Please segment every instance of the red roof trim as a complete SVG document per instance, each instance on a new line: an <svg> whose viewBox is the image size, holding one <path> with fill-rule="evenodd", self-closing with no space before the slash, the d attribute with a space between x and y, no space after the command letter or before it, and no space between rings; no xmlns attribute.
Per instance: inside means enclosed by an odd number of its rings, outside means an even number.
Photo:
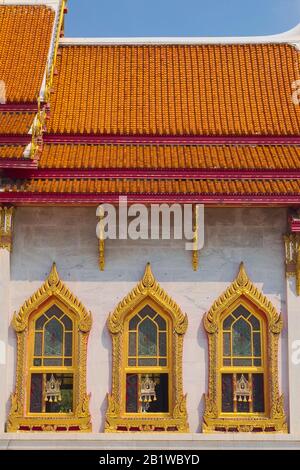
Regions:
<svg viewBox="0 0 300 470"><path fill-rule="evenodd" d="M26 145L31 142L32 138L31 134L23 134L17 135L11 134L0 134L0 144L10 144L14 145L17 144Z"/></svg>
<svg viewBox="0 0 300 470"><path fill-rule="evenodd" d="M137 179L141 178L152 179L172 179L176 178L183 179L207 179L211 178L216 179L300 179L300 170L221 170L196 170L186 169L172 170L142 169L115 169L117 168L108 169L37 169L37 163L32 162L30 166L20 166L19 168L24 168L24 171L18 170L14 171L13 168L18 168L18 166L4 166L4 168L12 168L12 171L7 171L7 176L18 179L57 179L61 178L68 179L93 179L116 178ZM2 163L0 159L0 168Z"/></svg>
<svg viewBox="0 0 300 470"><path fill-rule="evenodd" d="M224 135L220 136L190 135L181 136L177 135L171 136L131 135L103 135L97 134L93 135L89 134L44 134L43 139L44 143L90 143L135 144L144 144L199 145L219 144L264 145L300 145L300 135L282 136L269 136L265 135L249 136L239 136L235 135L229 136Z"/></svg>
<svg viewBox="0 0 300 470"><path fill-rule="evenodd" d="M0 104L0 112L27 112L29 111L38 112L38 107L37 103L7 103L3 104Z"/></svg>
<svg viewBox="0 0 300 470"><path fill-rule="evenodd" d="M11 159L13 158L5 159L1 159L0 157L0 169L5 169L12 170L13 172L14 169L19 170L24 169L24 170L28 169L33 170L37 168L38 168L38 162L37 162L33 160L23 158L19 158Z"/></svg>
<svg viewBox="0 0 300 470"><path fill-rule="evenodd" d="M102 203L112 203L117 204L119 201L119 197L126 196L129 203L133 203L137 202L146 204L153 203L194 203L209 205L254 205L265 206L269 205L284 206L299 206L300 200L299 195L267 195L263 194L243 195L237 194L233 195L211 194L207 195L195 194L147 194L97 193L40 193L18 192L7 192L5 193L0 193L0 203L20 204L31 205L52 205L56 204L60 205L74 205L79 204L94 205Z"/></svg>

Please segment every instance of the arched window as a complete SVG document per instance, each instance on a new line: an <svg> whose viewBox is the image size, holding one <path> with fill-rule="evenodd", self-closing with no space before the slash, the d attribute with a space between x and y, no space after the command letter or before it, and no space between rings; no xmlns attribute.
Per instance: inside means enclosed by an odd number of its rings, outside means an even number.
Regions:
<svg viewBox="0 0 300 470"><path fill-rule="evenodd" d="M188 430L185 396L182 389L182 350L183 336L187 327L187 318L175 303L161 288L153 276L150 265L147 265L146 271L142 281L138 285L118 306L109 319L109 327L113 341L113 374L112 393L108 397L108 410L106 416L105 432L126 431L176 431L183 432Z"/></svg>
<svg viewBox="0 0 300 470"><path fill-rule="evenodd" d="M90 418L88 406L89 398L86 394L86 352L88 336L91 326L91 316L59 279L55 265L52 270L46 282L23 306L18 314L14 316L13 326L17 334L18 342L16 390L12 398L12 405L7 426L8 432L23 431L87 431L91 430Z"/></svg>
<svg viewBox="0 0 300 470"><path fill-rule="evenodd" d="M264 341L266 333L264 317L259 318L241 304L226 316L222 323L222 362L220 370L222 389L222 413L263 413L265 416L265 396L266 388L265 373L266 367Z"/></svg>
<svg viewBox="0 0 300 470"><path fill-rule="evenodd" d="M169 405L170 361L171 353L168 349L171 342L170 333L170 325L168 319L159 314L148 305L147 305L131 318L127 320L125 329L128 340L127 365L125 369L126 393L126 413L169 413Z"/></svg>
<svg viewBox="0 0 300 470"><path fill-rule="evenodd" d="M29 372L30 393L28 393L28 408L31 413L63 413L68 414L74 412L74 391L76 368L76 363L74 343L78 342L76 331L74 331L74 323L70 316L60 309L57 305L53 305L37 318L33 318L30 323L30 330L34 331L34 341L31 345L28 368Z"/></svg>
<svg viewBox="0 0 300 470"><path fill-rule="evenodd" d="M286 423L283 405L283 396L279 396L278 377L278 337L282 327L281 317L263 294L259 292L249 279L242 264L237 278L227 290L214 304L205 317L205 325L209 338L209 392L206 398L206 408L204 418L204 432L229 431L279 432L286 431Z"/></svg>

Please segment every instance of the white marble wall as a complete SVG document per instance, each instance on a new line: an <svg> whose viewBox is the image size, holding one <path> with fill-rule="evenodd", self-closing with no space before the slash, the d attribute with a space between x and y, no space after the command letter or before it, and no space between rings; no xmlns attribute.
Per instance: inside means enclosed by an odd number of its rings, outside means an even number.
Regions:
<svg viewBox="0 0 300 470"><path fill-rule="evenodd" d="M188 395L188 409L191 432L200 431L204 404L203 396L207 389L207 342L202 323L203 316L213 302L236 276L240 262L244 260L249 276L283 314L285 326L281 339L280 374L281 389L285 392L287 412L289 400L289 381L286 311L286 286L284 270L284 254L282 236L286 230L286 209L263 208L225 209L206 209L206 244L200 256L200 268L198 272L192 272L191 255L184 250L184 243L180 241L109 241L106 245L106 272L100 272L98 266L98 248L95 231L97 221L94 208L18 208L15 219L14 247L11 264L10 317L43 282L48 275L52 262L56 261L60 276L93 314L94 323L90 337L88 353L88 391L92 393L91 406L94 433L103 432L106 404L106 393L110 390L111 378L111 342L106 326L107 317L117 304L142 277L146 263L151 261L153 271L159 282L189 316L189 327L185 338L183 371L185 391ZM5 397L8 409L9 396L14 387L16 346L14 332L10 330L8 350L8 377Z"/></svg>

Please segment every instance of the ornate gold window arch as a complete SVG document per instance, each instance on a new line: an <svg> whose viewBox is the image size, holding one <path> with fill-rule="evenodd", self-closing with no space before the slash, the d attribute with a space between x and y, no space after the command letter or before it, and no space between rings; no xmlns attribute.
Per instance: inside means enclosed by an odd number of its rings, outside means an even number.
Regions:
<svg viewBox="0 0 300 470"><path fill-rule="evenodd" d="M17 335L17 364L15 393L11 396L11 408L7 424L7 432L30 431L79 431L86 432L91 431L91 422L89 410L89 397L86 392L86 369L88 336L92 325L91 313L86 310L80 302L68 289L60 279L54 263L50 274L43 286L28 300L24 303L19 312L14 315L12 325Z"/></svg>
<svg viewBox="0 0 300 470"><path fill-rule="evenodd" d="M287 432L287 427L284 409L284 399L279 390L278 365L278 339L283 327L282 317L271 303L253 284L249 278L242 262L237 278L222 295L218 298L204 318L204 324L208 335L209 345L209 386L204 417L203 432Z"/></svg>
<svg viewBox="0 0 300 470"><path fill-rule="evenodd" d="M182 363L183 338L187 328L187 317L178 306L159 285L153 276L150 264L148 264L143 278L133 290L119 304L108 320L108 327L112 337L113 368L112 373L112 393L108 397L108 409L106 415L105 432L136 431L153 432L157 431L168 432L188 432L186 405L186 398L183 394Z"/></svg>

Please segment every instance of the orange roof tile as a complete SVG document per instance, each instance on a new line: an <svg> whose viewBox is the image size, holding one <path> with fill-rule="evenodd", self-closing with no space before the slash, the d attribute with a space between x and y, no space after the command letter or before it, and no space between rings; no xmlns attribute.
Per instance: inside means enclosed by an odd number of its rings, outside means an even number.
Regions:
<svg viewBox="0 0 300 470"><path fill-rule="evenodd" d="M200 194L207 195L211 194L230 195L300 195L300 180L216 180L212 179L202 180L149 180L141 179L137 180L115 179L106 180L88 179L57 180L53 179L45 180L40 179L15 182L11 184L4 185L4 192L56 193L109 193L132 194Z"/></svg>
<svg viewBox="0 0 300 470"><path fill-rule="evenodd" d="M24 146L18 145L0 145L0 159L7 159L22 158L23 156L24 150Z"/></svg>
<svg viewBox="0 0 300 470"><path fill-rule="evenodd" d="M4 5L0 7L0 80L5 81L7 102L32 102L37 100L42 83L45 71L52 32L54 24L55 13L54 10L45 6L21 5L14 6Z"/></svg>
<svg viewBox="0 0 300 470"><path fill-rule="evenodd" d="M275 169L300 169L300 147L292 146L229 146L221 145L217 146L183 145L113 145L81 144L77 145L63 144L45 144L39 163L39 168L76 169L177 169L264 169L268 170Z"/></svg>
<svg viewBox="0 0 300 470"><path fill-rule="evenodd" d="M0 134L9 134L13 135L20 134L27 134L29 131L32 125L36 115L36 113L32 112L0 112Z"/></svg>
<svg viewBox="0 0 300 470"><path fill-rule="evenodd" d="M241 44L237 45L167 45L61 46L57 63L58 73L54 80L54 93L52 97L52 113L48 128L50 133L61 133L181 135L257 135L287 135L300 133L300 106L295 106L292 101L292 83L300 78L299 51L287 44Z"/></svg>

